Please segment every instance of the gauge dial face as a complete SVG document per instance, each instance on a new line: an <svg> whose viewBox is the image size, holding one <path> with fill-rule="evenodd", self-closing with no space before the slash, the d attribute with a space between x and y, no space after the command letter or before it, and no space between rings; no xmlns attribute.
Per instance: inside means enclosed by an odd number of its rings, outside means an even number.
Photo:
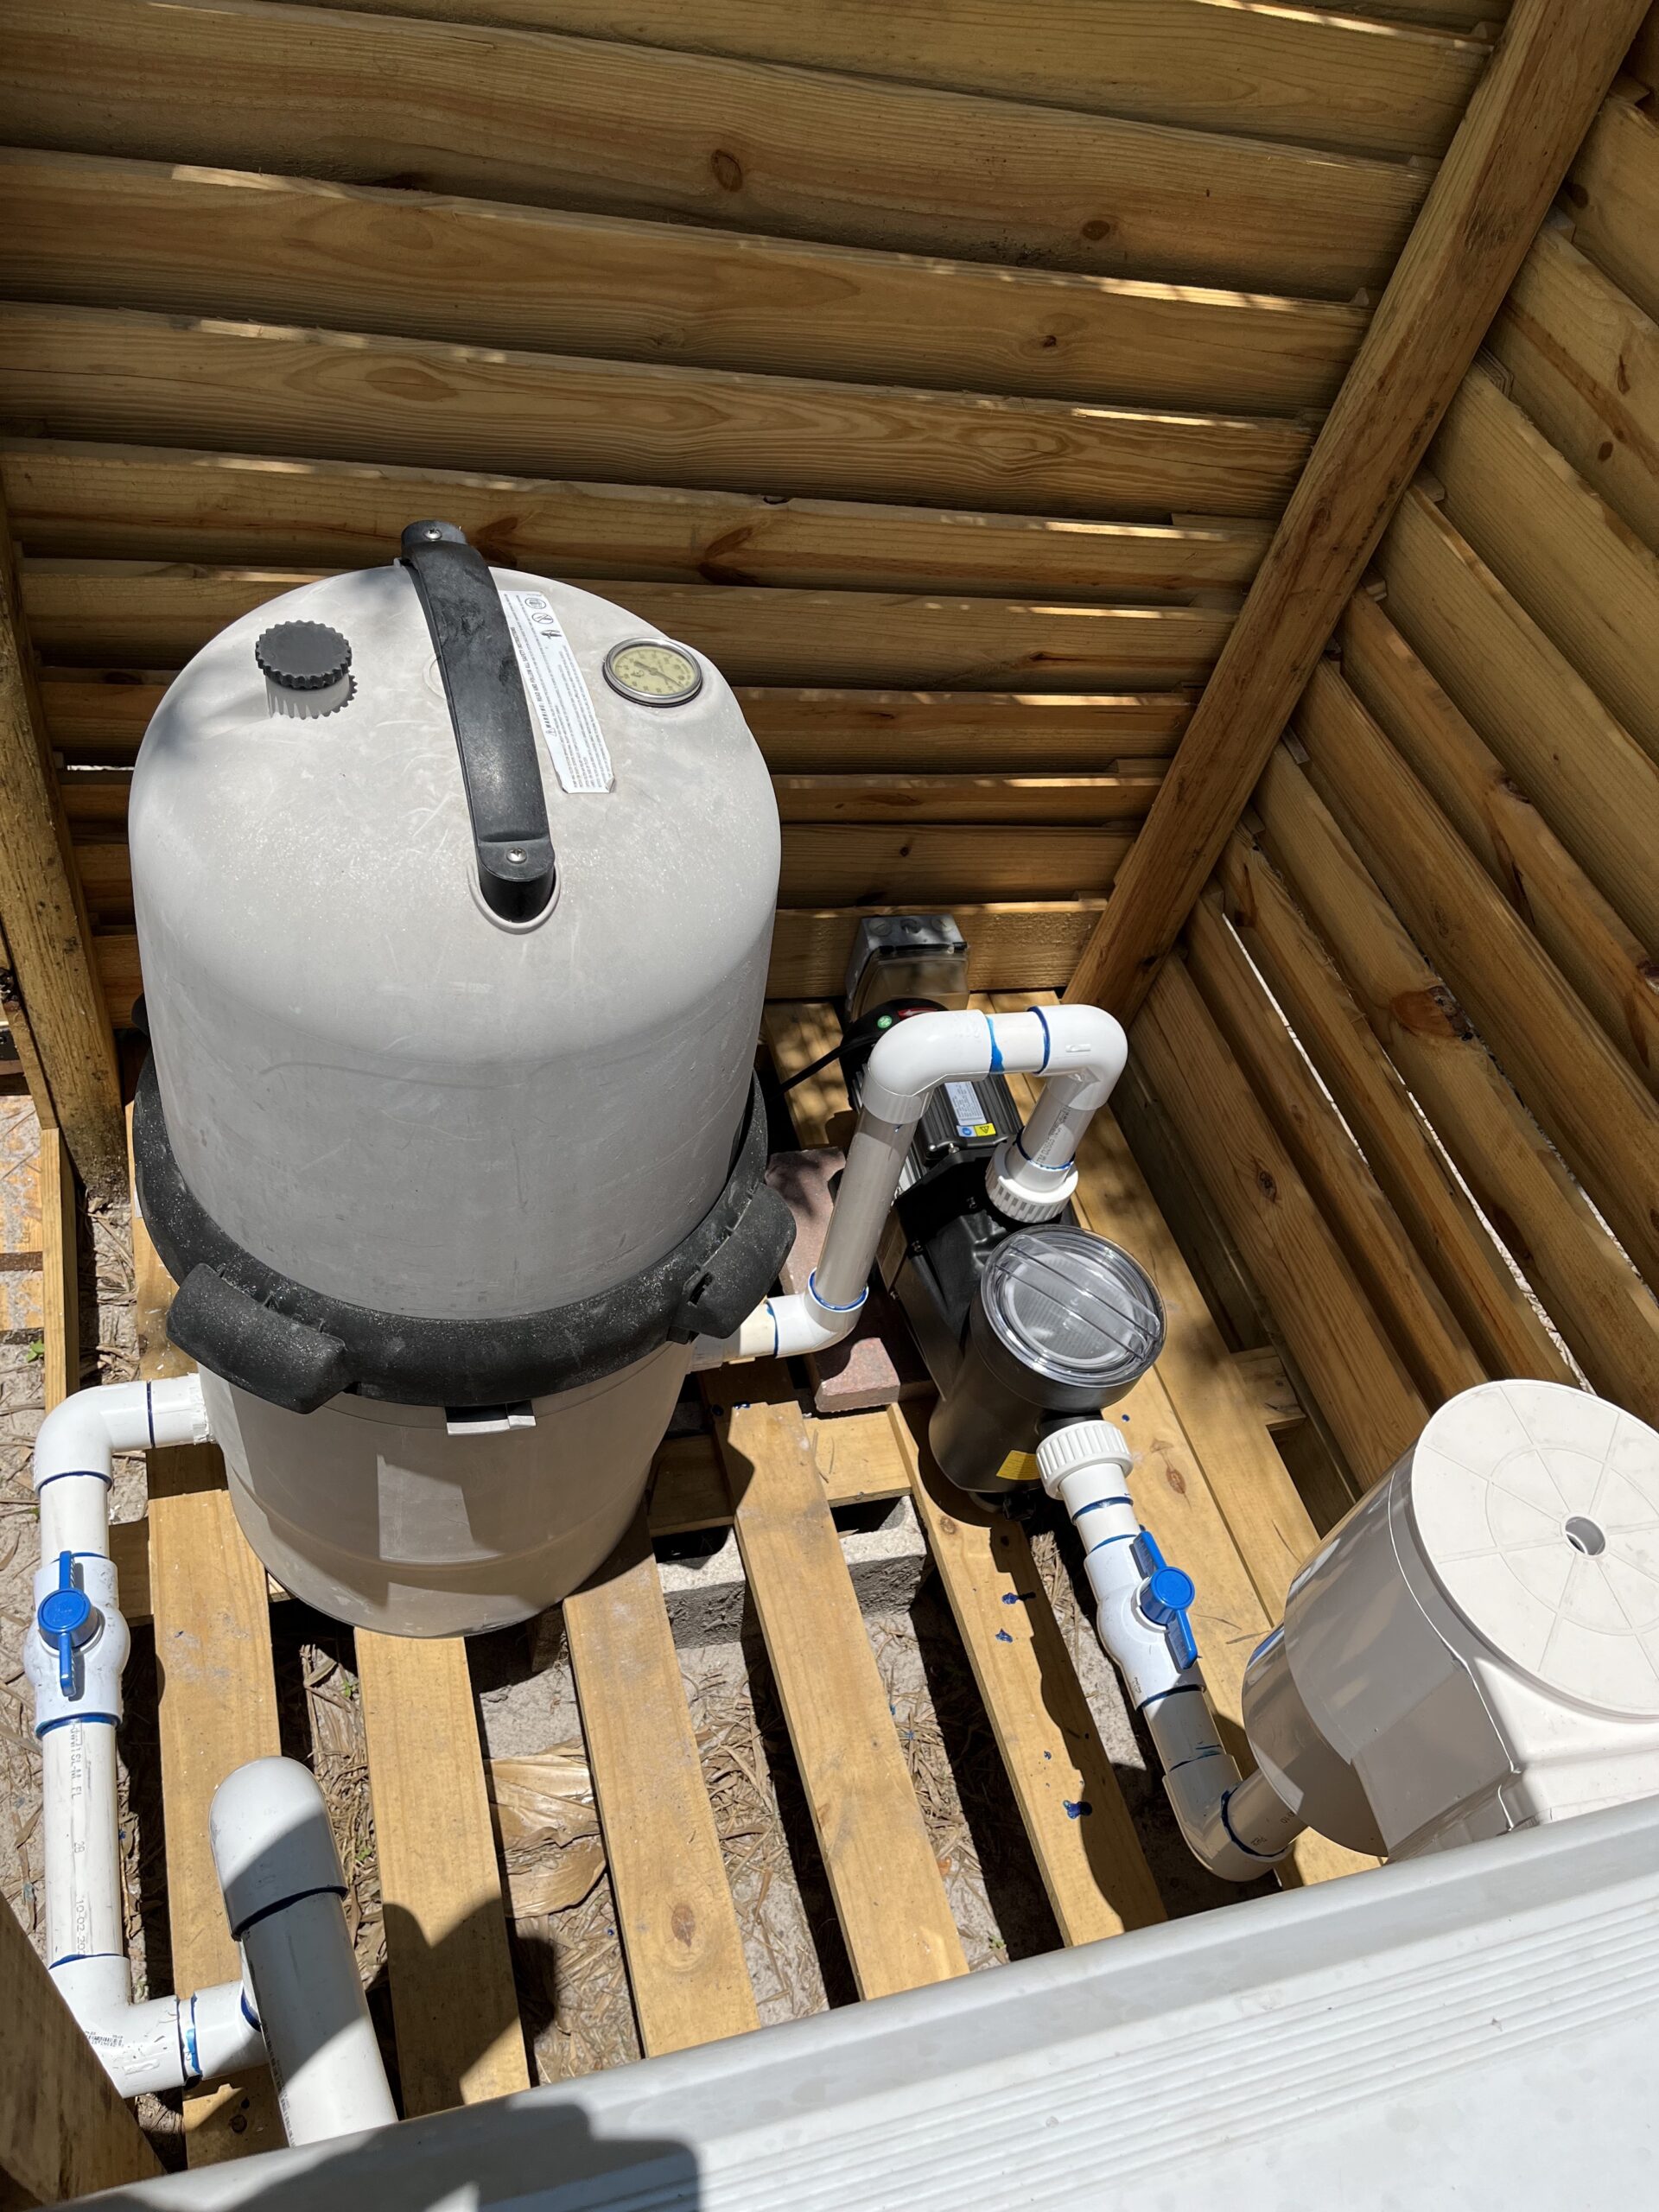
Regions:
<svg viewBox="0 0 1659 2212"><path fill-rule="evenodd" d="M658 707L682 704L696 696L702 685L702 670L692 656L678 645L654 639L620 643L607 653L603 665L606 680L620 695L640 703Z"/></svg>

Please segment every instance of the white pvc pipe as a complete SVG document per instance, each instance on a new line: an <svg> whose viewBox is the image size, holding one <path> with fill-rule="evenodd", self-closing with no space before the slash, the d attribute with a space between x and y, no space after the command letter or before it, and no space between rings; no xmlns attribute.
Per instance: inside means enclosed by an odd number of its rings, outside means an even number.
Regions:
<svg viewBox="0 0 1659 2212"><path fill-rule="evenodd" d="M289 1759L270 1758L245 1764L219 1786L209 1816L212 1847L233 1933L242 1945L245 1975L266 2042L289 2141L296 2145L393 2123L397 2117L340 1906L346 1886L321 1793L308 1770Z"/></svg>
<svg viewBox="0 0 1659 2212"><path fill-rule="evenodd" d="M1247 1883L1269 1871L1304 1827L1259 1773L1245 1780L1221 1743L1191 1632L1182 1633L1192 1586L1184 1575L1143 1556L1148 1546L1130 1497L1131 1452L1121 1432L1102 1420L1073 1423L1040 1440L1036 1459L1046 1491L1063 1503L1084 1546L1084 1566L1096 1607L1096 1631L1151 1734L1165 1772L1166 1792L1185 1840L1199 1860L1224 1879Z"/></svg>
<svg viewBox="0 0 1659 2212"><path fill-rule="evenodd" d="M108 1545L108 1504L115 1453L210 1440L200 1381L194 1376L86 1390L61 1402L41 1423L33 1455L42 1549L24 1656L42 1750L46 1914L49 1971L123 2096L222 2078L266 2061L266 2040L242 1981L134 2005L123 1916L115 1731L123 1712L121 1678L130 1644ZM340 1911L340 1872L315 1783L303 1769L280 1760L256 1762L221 1788L247 1809L242 1827L278 1878L324 1869L323 1888L303 1883L276 1898L248 1936L247 1951L265 1960L266 2013L274 2043L285 2053L297 2143L373 2126L395 2118Z"/></svg>
<svg viewBox="0 0 1659 2212"><path fill-rule="evenodd" d="M941 1082L976 1080L993 1073L1032 1074L1049 1079L1028 1129L1028 1154L1012 1138L991 1157L986 1179L992 1201L1019 1221L1052 1219L1076 1190L1075 1148L1094 1113L1109 1097L1128 1057L1122 1027L1100 1008L1060 1006L1013 1014L938 1011L899 1020L879 1039L865 1067L860 1115L819 1260L805 1291L765 1300L728 1338L698 1338L690 1367L702 1370L732 1360L820 1351L850 1334L867 1296L869 1274L918 1121L930 1095Z"/></svg>

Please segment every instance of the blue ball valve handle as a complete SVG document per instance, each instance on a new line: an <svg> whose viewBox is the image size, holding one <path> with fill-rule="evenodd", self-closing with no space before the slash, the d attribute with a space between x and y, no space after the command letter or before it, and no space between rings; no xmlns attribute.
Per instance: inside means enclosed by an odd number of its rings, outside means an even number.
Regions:
<svg viewBox="0 0 1659 2212"><path fill-rule="evenodd" d="M1144 1618L1155 1626L1163 1628L1173 1662L1182 1672L1198 1662L1198 1649L1188 1616L1196 1595L1194 1581L1185 1571L1165 1561L1154 1538L1143 1529L1134 1541L1133 1557L1144 1579L1136 1599Z"/></svg>
<svg viewBox="0 0 1659 2212"><path fill-rule="evenodd" d="M41 1599L37 1610L37 1629L44 1642L57 1651L60 1690L66 1698L73 1699L80 1695L79 1652L98 1635L103 1618L86 1593L78 1586L73 1554L65 1550L58 1555L58 1586Z"/></svg>

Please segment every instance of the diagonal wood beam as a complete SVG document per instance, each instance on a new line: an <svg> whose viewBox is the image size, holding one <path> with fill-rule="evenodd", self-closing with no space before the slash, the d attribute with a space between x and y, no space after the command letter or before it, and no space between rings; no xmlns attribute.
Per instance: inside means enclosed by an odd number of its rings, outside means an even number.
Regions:
<svg viewBox="0 0 1659 2212"><path fill-rule="evenodd" d="M91 931L44 740L44 718L20 602L9 521L0 504L0 922L9 957L7 995L22 1007L32 1049L26 1061L42 1124L58 1127L89 1193L117 1193L125 1179L124 1137L113 1039L92 954Z"/></svg>
<svg viewBox="0 0 1659 2212"><path fill-rule="evenodd" d="M1498 308L1646 10L1646 0L1516 0L1490 68L1477 90L1150 811L1068 986L1067 997L1105 1004L1126 1020L1135 1012L1215 866L1347 600Z"/></svg>

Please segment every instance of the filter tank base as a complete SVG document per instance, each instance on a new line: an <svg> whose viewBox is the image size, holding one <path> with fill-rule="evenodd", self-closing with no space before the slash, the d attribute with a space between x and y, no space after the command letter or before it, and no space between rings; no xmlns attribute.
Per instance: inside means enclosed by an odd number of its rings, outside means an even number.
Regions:
<svg viewBox="0 0 1659 2212"><path fill-rule="evenodd" d="M203 1393L242 1533L271 1575L296 1598L355 1628L413 1637L478 1635L520 1623L560 1602L603 1564L638 1510L686 1370L690 1348L671 1344L604 1381L535 1402L536 1427L479 1437L452 1437L441 1409L343 1396L306 1416L276 1408L202 1370Z"/></svg>

